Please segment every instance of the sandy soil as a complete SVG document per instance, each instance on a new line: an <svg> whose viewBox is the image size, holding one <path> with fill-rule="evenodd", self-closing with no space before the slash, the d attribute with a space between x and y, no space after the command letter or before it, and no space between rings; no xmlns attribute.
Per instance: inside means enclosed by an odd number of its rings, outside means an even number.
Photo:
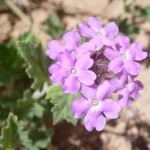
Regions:
<svg viewBox="0 0 150 150"><path fill-rule="evenodd" d="M121 116L119 120L110 122L106 128L104 132L100 133L94 132L90 133L86 132L84 128L80 125L74 127L71 125L63 122L55 126L56 130L57 129L53 139L53 150L74 150L78 149L83 150L97 150L101 149L106 150L146 150L150 149L150 83L150 54L149 57L146 61L142 62L142 71L138 79L142 81L144 85L144 89L141 93L140 99L132 103L131 107L123 111ZM20 5L17 4L18 0L13 0L21 10L23 10L27 18L32 17L33 21L39 29L44 27L43 23L47 17L47 14L53 12L57 12L60 17L62 22L66 24L68 30L71 29L76 29L76 25L80 22L87 19L87 16L92 15L96 16L104 22L104 23L110 20L117 20L117 18L128 18L129 22L132 18L132 15L123 12L124 4L124 0L58 0L44 0L41 2L38 0L37 2L33 1L25 1ZM8 9L5 10L1 9L0 12L0 41L7 42L11 38L16 38L22 33L28 30L30 26L26 19L19 19L16 14ZM140 32L136 35L135 40L143 43L146 51L150 52L150 21L145 21L139 24ZM150 0L127 0L126 3L131 3L132 7L137 6L143 7L150 6ZM51 39L51 37L45 33L42 36L44 37L45 43ZM27 9L30 5L31 9Z"/></svg>

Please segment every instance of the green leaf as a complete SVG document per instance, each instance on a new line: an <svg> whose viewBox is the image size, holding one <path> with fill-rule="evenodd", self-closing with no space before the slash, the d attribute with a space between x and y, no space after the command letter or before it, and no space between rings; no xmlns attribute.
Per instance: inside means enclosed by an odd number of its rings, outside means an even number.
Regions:
<svg viewBox="0 0 150 150"><path fill-rule="evenodd" d="M18 91L7 90L7 92L3 92L3 90L0 95L0 125L3 121L5 122L7 117L9 113L9 112L13 112L16 107L17 100L20 96L20 92L19 94Z"/></svg>
<svg viewBox="0 0 150 150"><path fill-rule="evenodd" d="M31 88L36 89L42 90L43 88L44 83L47 82L49 83L48 67L48 62L47 58L44 54L44 50L43 52L41 44L36 44L35 46L33 42L33 44L25 42L18 42L18 46L21 52L23 57L26 61L28 65L28 68L26 70L27 73L30 78L34 79L34 81L32 85L31 84Z"/></svg>
<svg viewBox="0 0 150 150"><path fill-rule="evenodd" d="M146 19L150 20L150 6L146 6L148 7L138 9L134 11L134 15L139 16L141 16L145 18Z"/></svg>
<svg viewBox="0 0 150 150"><path fill-rule="evenodd" d="M30 42L29 41L35 42L36 39L35 39L34 35L33 35L31 30L28 31L22 34L18 37L18 41Z"/></svg>
<svg viewBox="0 0 150 150"><path fill-rule="evenodd" d="M78 95L72 96L74 95L68 94L64 94L61 88L61 86L53 86L49 92L47 94L46 99L50 99L50 102L54 105L51 110L53 115L53 120L54 124L55 124L63 120L67 120L66 121L73 124L74 125L76 125L77 121L78 120L74 119L72 114L71 107L72 102Z"/></svg>
<svg viewBox="0 0 150 150"><path fill-rule="evenodd" d="M2 8L6 8L7 7L5 1L6 0L0 0L0 10Z"/></svg>
<svg viewBox="0 0 150 150"><path fill-rule="evenodd" d="M57 39L61 37L61 36L65 31L65 25L61 23L60 19L57 14L50 14L47 19L45 23L46 23L48 28L47 32L53 37L51 38L56 38Z"/></svg>
<svg viewBox="0 0 150 150"><path fill-rule="evenodd" d="M11 78L15 78L16 77L15 74L17 72L23 68L23 61L21 57L18 52L17 48L13 46L8 45L0 44L0 86L6 85L8 83L13 79Z"/></svg>
<svg viewBox="0 0 150 150"><path fill-rule="evenodd" d="M120 32L121 32L127 35L132 39L134 38L139 31L139 29L137 25L133 23L128 23L128 20L125 18L124 20L120 20L118 24L119 26Z"/></svg>
<svg viewBox="0 0 150 150"><path fill-rule="evenodd" d="M49 147L50 149L51 145L51 141L53 134L53 132L51 130L37 131L37 129L33 137L32 138L34 142L33 143L34 147L37 147L39 150L40 148L44 149Z"/></svg>
<svg viewBox="0 0 150 150"><path fill-rule="evenodd" d="M11 150L16 148L20 148L24 147L28 149L31 149L31 145L32 141L28 138L28 133L25 131L24 130L21 122L19 122L16 116L11 113L10 113L7 120L7 126L3 128L2 127L2 131L0 139L0 148L4 150Z"/></svg>
<svg viewBox="0 0 150 150"><path fill-rule="evenodd" d="M21 118L29 118L27 119L31 118L30 119L34 117L35 115L37 118L41 118L42 117L44 112L44 108L40 103L40 101L35 100L32 96L32 94L30 90L26 90L25 92L24 90L23 98L18 100L17 102L17 106L15 110L16 114L19 114L17 115Z"/></svg>

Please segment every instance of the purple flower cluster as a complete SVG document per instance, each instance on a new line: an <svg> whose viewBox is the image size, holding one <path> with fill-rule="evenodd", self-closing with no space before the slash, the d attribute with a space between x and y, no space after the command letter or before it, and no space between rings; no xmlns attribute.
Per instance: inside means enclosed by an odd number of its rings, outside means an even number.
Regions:
<svg viewBox="0 0 150 150"><path fill-rule="evenodd" d="M106 117L109 119L117 119L122 107L127 107L130 105L131 99L135 99L139 98L139 90L143 89L143 86L141 82L135 79L139 74L141 70L140 64L137 62L147 58L147 53L143 51L143 47L140 43L136 43L130 44L130 40L127 36L119 34L119 30L117 25L113 22L109 22L106 26L103 27L101 22L97 18L93 17L88 17L88 24L80 23L78 27L79 29L79 33L75 31L70 31L66 32L63 36L63 44L57 40L53 40L48 43L48 49L45 53L51 58L57 62L49 67L50 78L54 84L61 84L64 92L65 93L77 94L79 92L82 96L82 97L75 99L72 104L71 109L72 109L74 118L79 118L84 117L84 125L87 130L92 131L95 127L97 131L101 131L104 127L106 123ZM109 97L114 93L118 93L118 99L116 102ZM82 42L83 37L87 38L89 42Z"/></svg>

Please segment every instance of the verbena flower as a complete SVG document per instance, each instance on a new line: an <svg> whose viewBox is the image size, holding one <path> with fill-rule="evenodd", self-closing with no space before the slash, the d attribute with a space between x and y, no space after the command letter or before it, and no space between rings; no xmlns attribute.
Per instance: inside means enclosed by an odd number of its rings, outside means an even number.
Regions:
<svg viewBox="0 0 150 150"><path fill-rule="evenodd" d="M118 103L108 98L109 95L113 92L113 88L109 82L107 81L105 81L97 87L97 89L86 87L84 86L81 91L82 95L83 93L84 98L79 98L75 100L74 101L72 105L73 114L75 118L82 118L80 117L84 114L86 114L84 118L84 123L85 127L88 131L92 131L94 127L95 127L97 131L99 131L103 129L105 125L106 122L105 116L109 119L114 119L118 117L118 114L121 109ZM105 114L105 115L106 116L102 115Z"/></svg>
<svg viewBox="0 0 150 150"><path fill-rule="evenodd" d="M88 25L84 23L80 23L78 27L79 27L79 31L81 35L86 37L89 38L93 38L97 39L97 46L101 40L102 41L104 45L113 45L115 44L115 40L113 38L117 35L119 31L118 27L114 22L110 22L104 27L102 27L102 23L96 18L91 16L89 17L88 18Z"/></svg>
<svg viewBox="0 0 150 150"><path fill-rule="evenodd" d="M145 52L143 52L143 48L141 44L139 43L133 43L130 47L130 41L128 37L119 35L116 39L117 43L116 46L112 47L107 47L104 52L105 57L111 60L108 66L109 70L116 74L117 73L122 72L120 71L124 70L128 73L132 75L138 75L140 73L141 69L140 65L136 62L142 60L147 57L147 53Z"/></svg>
<svg viewBox="0 0 150 150"><path fill-rule="evenodd" d="M139 97L139 90L142 90L143 88L143 86L141 82L137 80L135 82L134 79L135 78L128 76L127 80L122 87L122 89L120 89L119 94L118 100L120 105L123 107L128 107L130 105L132 97L134 99L138 99Z"/></svg>
<svg viewBox="0 0 150 150"><path fill-rule="evenodd" d="M76 94L77 92L82 96L74 100L71 106L73 113L73 117L78 118L84 118L84 125L87 130L92 131L95 127L97 131L101 131L104 127L106 123L106 117L109 119L115 119L118 117L119 113L123 107L128 107L130 104L132 99L136 99L140 97L139 91L143 89L142 83L136 79L141 70L140 64L137 62L147 58L147 53L143 51L143 46L139 43L135 43L131 44L128 37L123 35L119 35L119 30L117 26L114 22L109 22L104 28L101 22L97 18L93 17L88 17L88 24L82 23L79 24L79 30L80 34L75 31L68 31L62 36L64 43L62 43L57 40L50 41L48 45L48 49L45 53L52 59L56 62L49 67L50 78L54 84L62 84L62 90L66 93ZM116 93L119 95L116 101L110 99L111 95ZM82 36L87 37L88 41L82 43Z"/></svg>
<svg viewBox="0 0 150 150"><path fill-rule="evenodd" d="M68 51L69 51L73 54L79 46L81 38L79 34L75 31L70 31L66 32L63 36L64 44L60 44L62 43L57 40L53 40L48 43L48 51L47 49L46 53L51 59L57 60L57 59L59 55L60 54L67 50Z"/></svg>
<svg viewBox="0 0 150 150"><path fill-rule="evenodd" d="M93 60L87 55L85 55L76 60L67 50L58 57L58 62L55 64L51 66L50 65L49 72L53 75L49 78L55 83L62 83L62 87L64 92L67 93L76 94L80 88L82 84L88 86L94 84L94 80L96 79L96 76L94 72L90 70L88 70L93 64Z"/></svg>

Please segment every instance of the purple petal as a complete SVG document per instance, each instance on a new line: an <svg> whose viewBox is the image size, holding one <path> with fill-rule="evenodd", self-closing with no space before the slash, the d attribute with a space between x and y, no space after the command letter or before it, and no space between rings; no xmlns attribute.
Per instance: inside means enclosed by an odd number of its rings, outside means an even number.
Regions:
<svg viewBox="0 0 150 150"><path fill-rule="evenodd" d="M101 49L103 45L102 41L100 36L96 36L94 37L89 41L91 42L95 45L95 49L94 47L93 51L97 51Z"/></svg>
<svg viewBox="0 0 150 150"><path fill-rule="evenodd" d="M80 23L78 27L79 31L81 35L86 37L91 38L95 35L95 32L89 27L84 23Z"/></svg>
<svg viewBox="0 0 150 150"><path fill-rule="evenodd" d="M89 55L90 57L91 52L89 51L94 51L95 49L95 44L91 42L87 42L83 43L81 46L80 44L80 48L79 46L76 51L77 53L77 58L78 58L85 55Z"/></svg>
<svg viewBox="0 0 150 150"><path fill-rule="evenodd" d="M115 86L115 92L116 92L124 88L125 83L127 80L127 76L126 72L123 71L118 74L118 78L112 78L110 81L111 84L114 88Z"/></svg>
<svg viewBox="0 0 150 150"><path fill-rule="evenodd" d="M121 80L117 78L114 78L110 80L111 85L115 88L115 92L116 92L124 88L124 84L123 80Z"/></svg>
<svg viewBox="0 0 150 150"><path fill-rule="evenodd" d="M72 109L74 118L81 118L82 115L86 112L87 112L91 105L91 104L90 100L89 100L82 98L77 98L79 99L75 99L72 104L71 109Z"/></svg>
<svg viewBox="0 0 150 150"><path fill-rule="evenodd" d="M63 83L64 77L62 76L58 73L59 74L52 74L50 78L52 82L56 84L60 84Z"/></svg>
<svg viewBox="0 0 150 150"><path fill-rule="evenodd" d="M127 59L129 60L125 60L124 63L124 67L127 72L132 75L138 75L140 73L141 69L140 64L136 63L135 61L131 60Z"/></svg>
<svg viewBox="0 0 150 150"><path fill-rule="evenodd" d="M70 51L73 50L77 50L75 49L79 46L80 40L81 39L79 34L78 33L78 32L73 31L70 31L66 32L63 36L63 40L64 38L66 48Z"/></svg>
<svg viewBox="0 0 150 150"><path fill-rule="evenodd" d="M64 76L60 75L61 66L57 63L52 65L51 65L48 70L50 71L48 72L52 74L50 78L51 79L53 83L58 84L62 83L64 79Z"/></svg>
<svg viewBox="0 0 150 150"><path fill-rule="evenodd" d="M82 93L84 97L90 100L95 99L96 95L96 88L93 86L88 87L83 85L82 85L81 89L81 93Z"/></svg>
<svg viewBox="0 0 150 150"><path fill-rule="evenodd" d="M122 72L118 73L118 76L121 81L122 79L122 82L126 82L128 78L127 79L128 76L126 75L128 75L124 69ZM132 81L132 80L131 79L131 81Z"/></svg>
<svg viewBox="0 0 150 150"><path fill-rule="evenodd" d="M101 114L102 110L103 101L101 100L94 99L92 100L91 101L91 106L87 113L88 115L94 118L96 118ZM94 102L92 101L96 101L97 104L96 105L92 103Z"/></svg>
<svg viewBox="0 0 150 150"><path fill-rule="evenodd" d="M128 90L124 89L120 92L119 96L118 101L119 99L119 104L123 107L129 107L130 103L129 94Z"/></svg>
<svg viewBox="0 0 150 150"><path fill-rule="evenodd" d="M132 93L131 96L132 98L136 100L137 99L141 96L140 95L139 91L136 91Z"/></svg>
<svg viewBox="0 0 150 150"><path fill-rule="evenodd" d="M94 118L87 114L84 119L84 124L85 128L89 131L92 131L94 128L95 127L97 131L101 131L104 127L106 123L106 120L104 116L100 114L97 118Z"/></svg>
<svg viewBox="0 0 150 150"><path fill-rule="evenodd" d="M93 61L90 57L91 56L86 55L81 57L80 57L75 64L75 68L84 69L88 69L92 66L94 62Z"/></svg>
<svg viewBox="0 0 150 150"><path fill-rule="evenodd" d="M56 64L52 64L48 69L49 73L54 74L58 73L61 68L61 67L59 63L54 63Z"/></svg>
<svg viewBox="0 0 150 150"><path fill-rule="evenodd" d="M62 53L58 58L58 60L63 67L69 68L73 68L74 66L75 58L71 55L69 51L66 51Z"/></svg>
<svg viewBox="0 0 150 150"><path fill-rule="evenodd" d="M136 83L136 87L138 90L142 90L144 87L141 81L136 80L135 83Z"/></svg>
<svg viewBox="0 0 150 150"><path fill-rule="evenodd" d="M50 57L50 58L56 60L54 59L58 59L57 58L60 53L65 51L65 47L57 40L52 40L52 41L48 43L48 45L49 49L46 51L46 55Z"/></svg>
<svg viewBox="0 0 150 150"><path fill-rule="evenodd" d="M80 70L80 72L78 74L78 80L83 84L88 86L94 84L94 80L96 79L96 76L94 72L89 70Z"/></svg>
<svg viewBox="0 0 150 150"><path fill-rule="evenodd" d="M96 32L99 31L102 27L102 23L96 18L91 16L89 17L88 18L88 24L91 28L93 30Z"/></svg>
<svg viewBox="0 0 150 150"><path fill-rule="evenodd" d="M108 66L109 70L110 70L116 74L117 73L121 72L123 68L122 69L123 66L123 62L121 58L116 58L111 61L110 62Z"/></svg>
<svg viewBox="0 0 150 150"><path fill-rule="evenodd" d="M139 93L140 92L138 91L143 89L143 85L140 81L136 80L138 81L135 81L136 86L136 90L131 94L133 95L131 95L133 99L138 99L140 95Z"/></svg>
<svg viewBox="0 0 150 150"><path fill-rule="evenodd" d="M109 47L107 47L104 51L105 58L106 57L109 59L115 59L113 58L119 57L119 52Z"/></svg>
<svg viewBox="0 0 150 150"><path fill-rule="evenodd" d="M102 32L103 36L110 37L111 38L117 35L119 31L118 27L115 22L109 22L102 30Z"/></svg>
<svg viewBox="0 0 150 150"><path fill-rule="evenodd" d="M118 114L121 110L121 109L120 105L116 102L110 99L107 99L103 101L102 107L102 111L107 117L111 119L115 119L118 118Z"/></svg>
<svg viewBox="0 0 150 150"><path fill-rule="evenodd" d="M134 92L136 90L136 86L134 82L129 82L126 86L127 89L130 94Z"/></svg>
<svg viewBox="0 0 150 150"><path fill-rule="evenodd" d="M68 77L69 73L68 69L63 68L58 64L60 63L56 63L56 64L51 65L48 70L50 71L48 72L52 74L50 78L54 83L58 84L62 83L65 78Z"/></svg>
<svg viewBox="0 0 150 150"><path fill-rule="evenodd" d="M95 121L96 123L96 118L94 118L87 114L84 118L84 125L86 129L86 130L91 131L94 129Z"/></svg>
<svg viewBox="0 0 150 150"><path fill-rule="evenodd" d="M109 82L105 80L105 81L98 86L97 91L96 97L100 100L103 100L104 99L108 96L114 91L114 86L113 88Z"/></svg>
<svg viewBox="0 0 150 150"><path fill-rule="evenodd" d="M62 88L64 92L64 93L68 93L75 94L77 93L80 87L80 83L75 76L71 75L67 78L66 78L62 86Z"/></svg>
<svg viewBox="0 0 150 150"><path fill-rule="evenodd" d="M103 130L106 124L106 118L102 115L101 115L96 119L95 126L96 130L99 131Z"/></svg>
<svg viewBox="0 0 150 150"><path fill-rule="evenodd" d="M116 44L116 40L114 39L108 38L110 37L101 36L102 43L107 46L112 46Z"/></svg>
<svg viewBox="0 0 150 150"><path fill-rule="evenodd" d="M128 48L130 43L130 39L126 36L122 35L118 35L116 38L116 40L122 48L124 50L126 50Z"/></svg>
<svg viewBox="0 0 150 150"><path fill-rule="evenodd" d="M144 52L143 49L143 45L140 43L133 43L130 48L130 52L131 51L134 53L135 57L134 59L138 61L145 59L147 56L147 52Z"/></svg>

